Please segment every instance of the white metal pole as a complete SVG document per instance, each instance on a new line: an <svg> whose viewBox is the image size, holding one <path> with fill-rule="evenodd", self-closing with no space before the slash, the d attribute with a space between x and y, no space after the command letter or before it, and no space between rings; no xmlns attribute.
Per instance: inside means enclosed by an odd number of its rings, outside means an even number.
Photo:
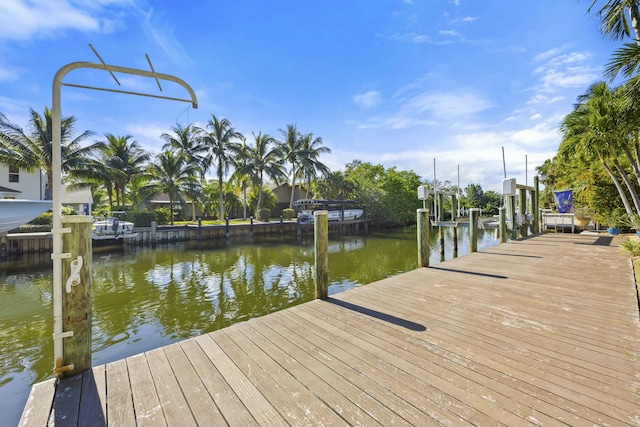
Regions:
<svg viewBox="0 0 640 427"><path fill-rule="evenodd" d="M459 218L460 216L460 205L461 207L460 195L461 191L460 190L460 168L458 164L457 166L457 196L458 194L457 201L457 213Z"/></svg>
<svg viewBox="0 0 640 427"><path fill-rule="evenodd" d="M439 221L438 214L437 194L437 190L436 181L437 183L436 176L436 158L434 158L434 220L435 220L437 224L438 219Z"/></svg>
<svg viewBox="0 0 640 427"><path fill-rule="evenodd" d="M62 305L62 250L61 189L61 117L60 84L64 75L59 72L54 76L52 91L52 134L53 138L52 155L52 190L53 212L53 251L52 255L53 267L53 285L54 337L54 372L57 378L63 373L59 370L63 367L63 342Z"/></svg>

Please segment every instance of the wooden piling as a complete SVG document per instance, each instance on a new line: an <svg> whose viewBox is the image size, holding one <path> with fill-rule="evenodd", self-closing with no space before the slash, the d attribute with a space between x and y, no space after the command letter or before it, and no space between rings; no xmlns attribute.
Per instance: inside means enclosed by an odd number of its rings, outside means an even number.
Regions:
<svg viewBox="0 0 640 427"><path fill-rule="evenodd" d="M506 212L506 206L503 206L499 208L499 231L500 243L506 243L507 241L507 235Z"/></svg>
<svg viewBox="0 0 640 427"><path fill-rule="evenodd" d="M430 230L429 213L429 209L417 209L417 232L418 254L418 267L429 267L429 234Z"/></svg>
<svg viewBox="0 0 640 427"><path fill-rule="evenodd" d="M470 253L477 252L478 236L478 232L477 228L480 209L476 208L471 208L469 212L469 231Z"/></svg>
<svg viewBox="0 0 640 427"><path fill-rule="evenodd" d="M509 210L508 214L511 222L511 227L510 232L511 236L511 240L516 240L517 238L518 229L516 219L515 196L507 196L507 206Z"/></svg>
<svg viewBox="0 0 640 427"><path fill-rule="evenodd" d="M93 222L93 216L62 216L62 225L71 229L70 233L63 234L63 251L70 254L70 259L63 259L62 266L62 278L63 332L72 332L72 336L64 338L63 347L63 355L64 365L73 365L73 369L65 370L63 375L70 377L91 369L92 365L92 276L91 272L92 258L92 245L91 230Z"/></svg>
<svg viewBox="0 0 640 427"><path fill-rule="evenodd" d="M528 233L528 227L525 220L526 218L526 188L519 188L519 202L518 213L521 223L519 229L519 233L520 237L526 237Z"/></svg>
<svg viewBox="0 0 640 427"><path fill-rule="evenodd" d="M326 299L328 295L328 214L327 210L314 211L314 234L315 256L315 295L316 299Z"/></svg>
<svg viewBox="0 0 640 427"><path fill-rule="evenodd" d="M534 190L532 194L532 213L533 217L532 226L532 233L538 233L542 230L540 228L540 224L539 193L540 195L539 188L539 177L535 175L533 179L534 185Z"/></svg>
<svg viewBox="0 0 640 427"><path fill-rule="evenodd" d="M445 238L444 231L445 227L439 225L438 230L439 243L440 251L440 261L444 263L445 257Z"/></svg>
<svg viewBox="0 0 640 427"><path fill-rule="evenodd" d="M444 194L440 193L438 194L437 195L438 201L437 212L435 212L436 217L436 221L444 221Z"/></svg>
<svg viewBox="0 0 640 427"><path fill-rule="evenodd" d="M453 256L455 259L458 255L458 229L457 225L452 227L453 239Z"/></svg>

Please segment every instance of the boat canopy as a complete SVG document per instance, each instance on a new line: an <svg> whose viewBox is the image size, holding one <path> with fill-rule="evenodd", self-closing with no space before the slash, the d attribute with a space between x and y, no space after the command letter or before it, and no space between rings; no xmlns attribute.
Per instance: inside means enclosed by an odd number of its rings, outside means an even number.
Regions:
<svg viewBox="0 0 640 427"><path fill-rule="evenodd" d="M327 208L331 206L337 207L347 205L355 205L359 202L352 200L338 200L316 199L301 199L294 201L293 206L298 208L305 209L318 209Z"/></svg>

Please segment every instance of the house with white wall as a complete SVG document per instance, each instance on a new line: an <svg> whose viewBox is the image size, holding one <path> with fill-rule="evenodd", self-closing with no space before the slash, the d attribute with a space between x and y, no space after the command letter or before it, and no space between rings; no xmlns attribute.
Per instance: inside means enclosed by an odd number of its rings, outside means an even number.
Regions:
<svg viewBox="0 0 640 427"><path fill-rule="evenodd" d="M15 168L0 164L0 198L21 199L40 200L44 199L46 179L45 175L41 171L37 170L32 172Z"/></svg>

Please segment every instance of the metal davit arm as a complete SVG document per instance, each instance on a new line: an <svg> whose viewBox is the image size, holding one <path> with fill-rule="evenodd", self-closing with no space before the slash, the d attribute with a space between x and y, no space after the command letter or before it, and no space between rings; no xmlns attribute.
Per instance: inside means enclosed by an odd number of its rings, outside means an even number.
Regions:
<svg viewBox="0 0 640 427"><path fill-rule="evenodd" d="M66 86L143 96L191 103L194 109L198 107L196 95L192 88L183 80L174 76L150 71L110 65L87 62L74 62L61 67L54 77L52 87L52 133L53 137L52 164L53 233L53 252L51 256L53 263L53 295L54 329L53 333L54 343L54 373L57 378L61 377L67 368L63 359L63 338L73 335L72 331L67 332L63 331L62 279L62 259L69 258L69 254L63 252L62 234L69 231L62 228L61 177L61 113L60 90L61 86ZM182 99L158 95L71 84L61 82L67 74L74 70L84 68L102 70L146 77L174 82L185 88L190 95L190 99ZM91 269L90 264L84 267Z"/></svg>

